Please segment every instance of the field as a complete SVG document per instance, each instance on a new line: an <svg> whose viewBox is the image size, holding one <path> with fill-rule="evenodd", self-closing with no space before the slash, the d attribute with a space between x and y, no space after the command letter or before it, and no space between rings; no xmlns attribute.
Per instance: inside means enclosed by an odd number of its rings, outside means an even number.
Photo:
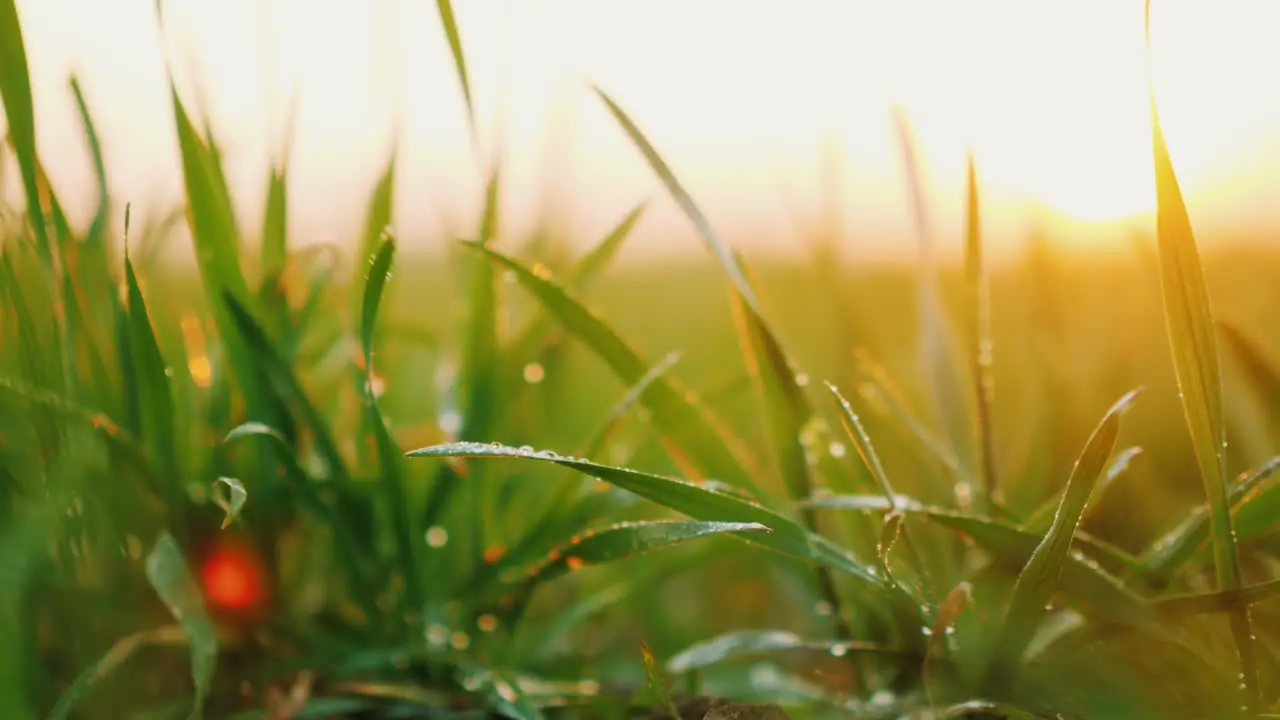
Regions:
<svg viewBox="0 0 1280 720"><path fill-rule="evenodd" d="M473 236L437 258L400 253L389 231L394 167L370 193L366 229L342 256L287 245L287 167L272 168L263 228L240 232L215 139L174 93L174 141L181 150L194 268L166 266L154 217L108 228L109 196L89 226L72 228L40 166L22 38L12 0L0 0L0 89L24 203L0 214L0 718L452 718L703 717L709 701L780 704L791 718L1207 718L1280 716L1280 618L1275 607L1280 519L1280 343L1274 333L1274 249L1200 251L1153 112L1159 224L1124 253L1067 255L1050 237L1029 238L1007 263L984 262L980 184L971 179L963 260L932 274L913 264L852 264L816 237L802 258L742 258L707 220L625 110L626 100L599 94L667 194L688 215L708 250L699 259L637 268L612 261L645 209L619 219L586 254L569 255L554 238L509 238L495 209L503 181L494 172ZM449 12L442 12L460 71L465 62ZM91 110L84 107L84 132L100 167Z"/></svg>

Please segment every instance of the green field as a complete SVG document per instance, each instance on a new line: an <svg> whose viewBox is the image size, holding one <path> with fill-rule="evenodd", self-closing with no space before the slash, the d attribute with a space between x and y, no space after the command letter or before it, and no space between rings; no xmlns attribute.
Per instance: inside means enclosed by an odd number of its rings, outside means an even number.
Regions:
<svg viewBox="0 0 1280 720"><path fill-rule="evenodd" d="M174 143L181 150L194 268L159 261L156 217L109 228L111 197L84 228L71 225L49 185L40 166L26 61L13 0L0 0L0 90L24 201L0 216L0 718L614 718L704 714L696 699L780 704L792 718L1280 718L1280 619L1275 608L1280 519L1280 356L1272 296L1280 255L1268 250L1199 252L1159 131L1154 151L1161 220L1129 253L1065 254L1052 238L1030 238L1005 262L989 267L982 254L981 186L971 180L963 261L935 276L895 263L852 264L815 238L804 257L744 259L713 230L615 98L600 96L705 243L705 254L639 268L612 261L645 211L624 217L584 254L563 253L558 238L509 238L495 210L503 182L495 172L471 238L436 258L395 254L392 167L369 196L366 230L342 257L287 245L287 168L272 168L263 228L240 231L214 135L174 96ZM90 109L80 103L92 160L102 170Z"/></svg>

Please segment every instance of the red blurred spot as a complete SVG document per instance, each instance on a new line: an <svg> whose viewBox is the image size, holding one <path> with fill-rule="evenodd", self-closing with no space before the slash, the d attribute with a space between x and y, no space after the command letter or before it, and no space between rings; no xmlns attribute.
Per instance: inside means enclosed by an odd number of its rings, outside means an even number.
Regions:
<svg viewBox="0 0 1280 720"><path fill-rule="evenodd" d="M209 556L202 569L202 579L208 599L215 605L228 609L241 610L254 607L261 602L263 594L262 580L256 565L250 557L243 553L227 549L218 549Z"/></svg>

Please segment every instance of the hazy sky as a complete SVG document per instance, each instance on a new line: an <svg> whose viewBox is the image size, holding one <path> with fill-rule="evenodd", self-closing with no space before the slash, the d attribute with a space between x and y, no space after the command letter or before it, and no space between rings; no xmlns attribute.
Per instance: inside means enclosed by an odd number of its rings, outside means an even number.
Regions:
<svg viewBox="0 0 1280 720"><path fill-rule="evenodd" d="M905 187L888 108L898 102L909 113L923 153L941 243L958 248L964 149L976 152L994 244L1016 241L1031 203L1080 219L1100 222L1150 210L1152 192L1141 0L969 0L794 0L788 3L675 0L454 0L477 100L483 158L471 152L459 89L433 1L420 0L167 0L162 37L152 0L18 0L33 76L41 153L63 196L92 184L66 77L78 73L103 136L113 189L139 213L163 213L181 198L166 81L166 54L187 104L206 110L223 144L243 223L256 229L268 164L280 156L291 99L297 100L291 169L291 235L296 242L347 242L354 236L370 189L397 136L400 172L396 230L406 244L424 247L472 230L482 188L482 164L501 147L509 180L504 205L509 233L529 228L546 202L556 202L576 241L586 244L643 198L655 199L637 242L644 247L699 250L692 233L589 87L597 83L631 113L724 234L734 241L787 250L828 205L838 205L851 251L910 248ZM1155 84L1172 151L1205 243L1235 225L1275 223L1280 95L1273 82L1280 51L1274 40L1280 8L1274 0L1154 0ZM69 203L77 217L88 217L88 197Z"/></svg>

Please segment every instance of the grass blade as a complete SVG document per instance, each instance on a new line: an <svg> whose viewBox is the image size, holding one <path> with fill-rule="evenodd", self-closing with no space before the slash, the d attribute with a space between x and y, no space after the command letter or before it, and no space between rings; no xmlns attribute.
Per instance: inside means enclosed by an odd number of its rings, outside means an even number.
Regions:
<svg viewBox="0 0 1280 720"><path fill-rule="evenodd" d="M807 639L788 631L778 630L743 630L729 632L691 646L671 657L666 664L666 671L676 674L701 670L729 660L796 651L809 651L841 656L852 653L865 653L887 655L915 655L914 651L904 651L877 643L843 640L823 640Z"/></svg>
<svg viewBox="0 0 1280 720"><path fill-rule="evenodd" d="M1149 92L1157 203L1157 240L1164 307L1178 388L1209 505L1218 591L1237 590L1243 582L1232 524L1224 449L1226 441L1221 377L1209 297L1190 220L1162 130L1153 89ZM1257 673L1251 616L1247 607L1231 616L1231 625L1240 660L1247 704L1251 706L1257 701ZM1150 0L1146 4L1147 53L1150 57Z"/></svg>
<svg viewBox="0 0 1280 720"><path fill-rule="evenodd" d="M641 639L641 652L648 686L654 699L669 716L673 720L683 720L682 716L672 698L668 684L668 680L660 662L649 646Z"/></svg>
<svg viewBox="0 0 1280 720"><path fill-rule="evenodd" d="M373 335L378 309L389 278L395 251L395 241L387 236L372 260L363 296L361 319L361 339L365 372L365 399L374 434L388 514L391 518L401 573L404 577L407 605L415 611L422 607L423 595L416 556L413 526L410 518L408 499L401 467L402 459L400 451L391 437L379 408L374 388L373 363Z"/></svg>
<svg viewBox="0 0 1280 720"><path fill-rule="evenodd" d="M185 633L190 650L195 691L194 705L189 719L198 720L203 716L203 703L212 682L218 650L218 643L214 627L207 613L200 589L188 568L182 551L172 536L166 533L161 535L146 561L146 573L149 581Z"/></svg>
<svg viewBox="0 0 1280 720"><path fill-rule="evenodd" d="M242 511L248 499L247 491L240 480L228 477L219 477L215 482L211 495L214 503L224 510L225 516L220 528L225 530L236 520ZM226 495L220 489L226 487Z"/></svg>
<svg viewBox="0 0 1280 720"><path fill-rule="evenodd" d="M658 377L642 393L643 402L651 411L671 455L683 472L695 478L713 477L755 492L755 484L724 432L710 421L690 399L690 395L668 378ZM495 262L514 273L518 281L529 291L571 332L595 352L625 384L636 385L650 369L650 364L641 359L607 324L571 296L551 279L494 250L479 247Z"/></svg>
<svg viewBox="0 0 1280 720"><path fill-rule="evenodd" d="M793 520L744 498L705 488L686 481L556 455L548 451L528 451L492 443L475 443L461 442L423 448L407 453L412 457L461 457L518 459L550 462L604 481L697 520L727 522L752 522L771 528L768 534L751 533L739 537L749 543L846 572L878 589L884 588L880 579L848 554L820 536L806 530Z"/></svg>
<svg viewBox="0 0 1280 720"><path fill-rule="evenodd" d="M1086 505L1085 518L1096 508L1108 489L1115 480L1127 470L1133 459L1143 451L1140 447L1134 446L1117 453L1108 467L1096 484ZM1023 529L1032 533L1042 535L1048 531L1059 503L1052 497L1032 512L1022 524Z"/></svg>
<svg viewBox="0 0 1280 720"><path fill-rule="evenodd" d="M1266 582L1242 587L1236 590L1171 596L1155 600L1152 604L1159 611L1173 615L1237 612L1240 608L1271 599L1280 594L1280 580L1272 580Z"/></svg>
<svg viewBox="0 0 1280 720"><path fill-rule="evenodd" d="M437 0L437 8L450 48L452 57L459 80L465 103L468 126L473 143L477 142L477 134L475 114L470 83L459 32L450 0Z"/></svg>
<svg viewBox="0 0 1280 720"><path fill-rule="evenodd" d="M992 352L990 330L988 281L984 264L977 176L973 158L971 153L967 159L967 214L964 265L968 298L968 321L969 347L979 442L980 463L985 483L984 496L999 501L999 482L996 457L996 446L992 414L993 400Z"/></svg>
<svg viewBox="0 0 1280 720"><path fill-rule="evenodd" d="M186 643L186 636L181 626L168 626L137 633L121 638L97 661L81 672L61 696L50 713L46 716L46 720L64 720L85 692L129 659L140 648L152 645L177 645Z"/></svg>
<svg viewBox="0 0 1280 720"><path fill-rule="evenodd" d="M365 260L371 260L378 251L382 240L389 230L394 213L396 170L396 149L393 145L391 154L370 198L366 214L364 231L357 249L356 277L353 286L358 286L359 281L363 280L365 269L361 264Z"/></svg>
<svg viewBox="0 0 1280 720"><path fill-rule="evenodd" d="M155 457L157 473L162 479L172 511L177 512L185 503L185 493L182 483L183 474L179 464L174 422L174 406L168 371L155 336L144 299L139 287L131 260L126 249L125 264L128 304L128 319L130 354L135 374L137 398L136 405L140 413L141 437Z"/></svg>
<svg viewBox="0 0 1280 720"><path fill-rule="evenodd" d="M988 672L987 687L994 688L993 683L1009 682L1012 670L1018 665L1040 619L1059 586L1079 521L1095 483L1103 471L1114 448L1118 435L1121 417L1137 395L1136 389L1121 398L1108 411L1089 439L1069 478L1058 511L1048 532L1017 578L1002 625L996 639L992 664Z"/></svg>
<svg viewBox="0 0 1280 720"><path fill-rule="evenodd" d="M287 214L287 166L271 167L268 179L267 197L264 212L261 246L261 262L264 288L273 287L278 283L285 268L287 256L288 219Z"/></svg>
<svg viewBox="0 0 1280 720"><path fill-rule="evenodd" d="M105 237L110 207L109 188L100 140L78 78L73 75L69 82L90 154L91 163L94 171L98 198L98 206L85 234L85 241L91 244L100 245Z"/></svg>
<svg viewBox="0 0 1280 720"><path fill-rule="evenodd" d="M590 565L605 564L668 548L695 539L727 533L770 533L769 527L756 523L689 521L664 521L622 522L599 530L589 530L572 538L570 542L554 550L536 566L530 570L526 583L530 584L547 582Z"/></svg>
<svg viewBox="0 0 1280 720"><path fill-rule="evenodd" d="M52 263L53 253L46 226L41 194L38 185L38 165L33 102L23 35L15 0L0 0L0 97L5 110L9 140L18 159L19 170L26 197L29 219L35 231L41 256L46 263Z"/></svg>

